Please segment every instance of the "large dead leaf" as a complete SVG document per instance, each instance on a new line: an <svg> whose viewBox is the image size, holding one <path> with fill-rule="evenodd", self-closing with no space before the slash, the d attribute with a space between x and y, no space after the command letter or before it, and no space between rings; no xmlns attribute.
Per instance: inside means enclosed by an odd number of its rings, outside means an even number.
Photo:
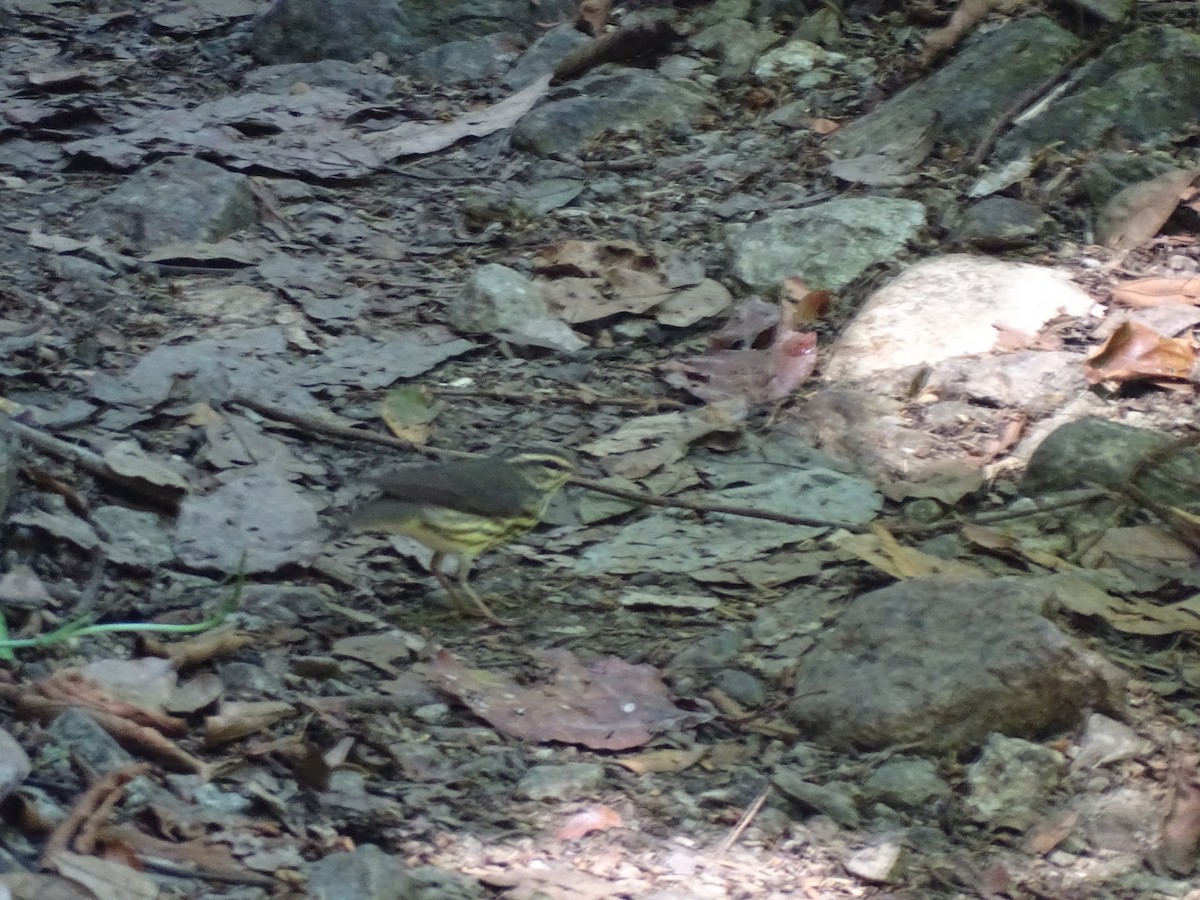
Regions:
<svg viewBox="0 0 1200 900"><path fill-rule="evenodd" d="M442 650L425 669L440 686L497 729L513 737L534 742L560 741L597 749L622 750L645 744L656 734L673 729L690 727L712 718L709 714L686 711L675 705L656 668L648 665L631 665L611 656L585 668L569 650L547 650L535 654L540 661L558 668L550 682L518 684L507 675L464 667L450 652Z"/></svg>
<svg viewBox="0 0 1200 900"><path fill-rule="evenodd" d="M933 116L926 122L903 129L894 136L892 140L873 152L846 159L836 160L828 165L828 172L835 177L847 182L876 186L902 186L916 181L918 168L932 150L938 135L939 127L937 117Z"/></svg>
<svg viewBox="0 0 1200 900"><path fill-rule="evenodd" d="M1174 604L1158 604L1138 598L1118 598L1077 576L1059 575L1054 577L1054 596L1066 608L1080 615L1099 616L1115 629L1132 634L1158 636L1171 634L1200 632L1200 594Z"/></svg>
<svg viewBox="0 0 1200 900"><path fill-rule="evenodd" d="M1096 235L1098 242L1112 249L1121 251L1134 249L1154 237L1174 212L1182 198L1190 194L1190 186L1200 172L1197 168L1187 169L1172 169L1153 179L1128 186L1113 197L1103 208L1097 218Z"/></svg>
<svg viewBox="0 0 1200 900"><path fill-rule="evenodd" d="M632 521L611 539L588 547L574 565L578 575L606 575L643 572L676 573L712 581L718 568L724 571L724 581L741 581L748 562L764 557L779 549L807 541L828 529L755 518L735 517L713 513L700 518L689 512L665 508ZM751 485L707 492L705 500L712 505L759 509L769 513L851 524L867 522L877 514L882 500L868 481L826 469L811 467L764 479Z"/></svg>
<svg viewBox="0 0 1200 900"><path fill-rule="evenodd" d="M156 900L159 896L158 887L147 875L118 861L73 853L65 850L56 850L44 861L45 867L56 871L61 875L87 888L96 900Z"/></svg>
<svg viewBox="0 0 1200 900"><path fill-rule="evenodd" d="M1191 341L1184 339L1170 339L1137 322L1126 321L1116 328L1102 347L1086 361L1085 370L1089 383L1095 384L1103 381L1124 382L1145 379L1155 380L1162 379L1181 380L1191 378L1196 364L1196 354Z"/></svg>
<svg viewBox="0 0 1200 900"><path fill-rule="evenodd" d="M1172 303L1200 305L1200 278L1193 276L1177 276L1171 277L1153 276L1123 283L1113 288L1111 296L1114 301L1130 306L1141 308L1154 307Z"/></svg>
<svg viewBox="0 0 1200 900"><path fill-rule="evenodd" d="M739 306L725 327L710 340L709 350L705 355L669 362L664 365L664 381L704 400L719 400L739 397L751 404L780 401L806 380L815 368L817 361L817 339L815 333L797 331L791 326L795 316L793 306L785 300L778 314L771 315L762 308L768 304L753 296ZM771 321L770 327L756 332L756 327Z"/></svg>
<svg viewBox="0 0 1200 900"><path fill-rule="evenodd" d="M690 274L695 267L671 251L653 253L632 242L623 240L595 241L567 240L543 249L535 259L543 295L556 316L571 325L589 322L621 314L641 314L653 311L656 319L664 325L683 327L724 311L732 301L729 292L717 282L703 277L703 270Z"/></svg>
<svg viewBox="0 0 1200 900"><path fill-rule="evenodd" d="M872 526L872 534L853 534L843 531L829 539L839 550L854 558L860 559L898 579L904 579L935 575L979 578L983 573L978 568L955 560L942 559L902 545L885 529L879 526Z"/></svg>
<svg viewBox="0 0 1200 900"><path fill-rule="evenodd" d="M218 159L229 168L256 168L316 178L353 178L370 174L398 156L433 153L467 137L480 137L512 126L547 93L550 75L546 75L514 94L486 108L466 111L445 122L405 122L392 128L368 133L347 124L371 108L341 91L320 86L289 94L248 92L203 103L192 109L164 111L159 109L115 123L113 134L70 142L63 149L73 156L102 161L122 171L138 167L152 154L204 155Z"/></svg>

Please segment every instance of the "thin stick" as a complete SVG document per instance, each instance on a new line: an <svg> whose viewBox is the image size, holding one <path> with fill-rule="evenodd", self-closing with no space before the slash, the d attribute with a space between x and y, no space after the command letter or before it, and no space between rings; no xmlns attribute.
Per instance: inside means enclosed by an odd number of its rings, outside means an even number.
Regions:
<svg viewBox="0 0 1200 900"><path fill-rule="evenodd" d="M718 847L716 853L716 858L719 859L725 855L761 810L767 800L773 792L773 786L768 783L748 808L739 821Z"/></svg>
<svg viewBox="0 0 1200 900"><path fill-rule="evenodd" d="M100 816L107 816L123 792L125 786L135 778L149 771L149 764L139 763L130 765L109 774L93 785L81 796L67 816L55 827L48 840L40 864L43 869L48 868L57 852L67 850L75 836L83 836L86 828L94 834L95 824L89 830L89 822L94 822ZM78 851L85 854L91 851L87 848Z"/></svg>

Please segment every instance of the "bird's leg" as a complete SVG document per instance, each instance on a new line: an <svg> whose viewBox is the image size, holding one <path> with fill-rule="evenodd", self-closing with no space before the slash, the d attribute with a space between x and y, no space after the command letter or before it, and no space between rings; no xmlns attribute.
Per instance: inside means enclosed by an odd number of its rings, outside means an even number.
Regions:
<svg viewBox="0 0 1200 900"><path fill-rule="evenodd" d="M500 625L500 621L467 582L471 566L471 560L460 555L457 578L457 583L452 583L441 567L445 554L437 551L431 559L430 567L439 583L450 596L454 600L461 606L464 599L469 599L488 621Z"/></svg>
<svg viewBox="0 0 1200 900"><path fill-rule="evenodd" d="M468 578L471 566L471 559L466 557L460 557L458 576L458 587L461 592L460 596L464 595L470 599L484 616L492 623L497 625L502 624L500 620L469 585Z"/></svg>

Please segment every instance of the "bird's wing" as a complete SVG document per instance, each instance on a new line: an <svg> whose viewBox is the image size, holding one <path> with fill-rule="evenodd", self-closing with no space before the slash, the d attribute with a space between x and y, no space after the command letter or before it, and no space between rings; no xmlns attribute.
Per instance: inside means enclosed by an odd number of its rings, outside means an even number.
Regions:
<svg viewBox="0 0 1200 900"><path fill-rule="evenodd" d="M383 475L376 480L385 497L416 504L429 504L484 516L509 516L525 511L536 501L538 492L507 464L497 459L479 459L412 467Z"/></svg>

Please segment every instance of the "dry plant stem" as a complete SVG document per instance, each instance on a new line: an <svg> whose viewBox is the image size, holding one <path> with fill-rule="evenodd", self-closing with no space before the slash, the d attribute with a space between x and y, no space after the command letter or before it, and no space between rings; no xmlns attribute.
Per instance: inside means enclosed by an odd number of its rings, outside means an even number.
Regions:
<svg viewBox="0 0 1200 900"><path fill-rule="evenodd" d="M855 533L866 531L865 526L815 518L797 516L752 508L720 505L657 497L640 492L607 486L588 479L572 478L568 483L599 493L631 501L642 505L666 508L678 508L704 513L720 514L780 522L786 524L820 527L839 527Z"/></svg>
<svg viewBox="0 0 1200 900"><path fill-rule="evenodd" d="M826 520L796 516L749 508L714 505L682 500L674 500L656 497L645 493L606 486L588 479L573 478L568 482L585 489L649 506L686 509L694 511L763 519L789 524L822 527L841 527L851 531L861 531L864 527ZM358 441L365 441L399 449L429 453L434 451L378 433L328 423L316 417L303 415L237 395L229 401L244 406L269 418L290 423L315 433ZM446 456L466 457L475 455L448 451L435 451Z"/></svg>
<svg viewBox="0 0 1200 900"><path fill-rule="evenodd" d="M147 641L147 652L170 660L177 671L183 671L205 662L230 656L247 646L253 645L258 642L254 636L240 632L231 627L207 632L187 640L169 643Z"/></svg>
<svg viewBox="0 0 1200 900"><path fill-rule="evenodd" d="M1016 100L995 117L983 133L974 152L964 159L960 166L960 172L973 173L991 153L1003 130L1016 118L1050 91L1083 61L1092 55L1099 49L1110 45L1112 38L1110 33L1095 39L1071 56L1050 76L1022 92Z"/></svg>
<svg viewBox="0 0 1200 900"><path fill-rule="evenodd" d="M116 740L125 747L149 756L174 771L199 774L207 778L210 770L207 764L183 750L155 729L137 724L105 710L87 707L89 715ZM27 688L9 684L0 684L0 699L12 705L22 714L48 723L67 709L83 705L78 701L51 699L31 694Z"/></svg>
<svg viewBox="0 0 1200 900"><path fill-rule="evenodd" d="M96 836L99 844L124 847L133 852L144 867L149 871L176 877L235 884L244 884L268 887L278 886L278 882L268 877L246 873L239 867L237 871L215 869L210 865L198 864L192 848L199 846L201 858L206 846L212 843L208 838L195 838L179 842L166 840L149 835L129 823L117 825L108 824L101 827ZM187 863L175 862L186 859Z"/></svg>
<svg viewBox="0 0 1200 900"><path fill-rule="evenodd" d="M719 859L725 855L762 809L774 789L769 783L760 793L716 850L716 858Z"/></svg>
<svg viewBox="0 0 1200 900"><path fill-rule="evenodd" d="M587 392L576 390L569 400L584 406L606 406L629 407L637 409L672 410L682 409L685 405L680 401L669 398L645 398L629 397L619 398L591 395ZM436 397L484 397L505 402L525 403L529 401L529 394L495 389L468 389L434 388L431 392Z"/></svg>
<svg viewBox="0 0 1200 900"><path fill-rule="evenodd" d="M357 442L373 443L395 449L426 452L426 450L410 442L370 430L350 427L327 421L318 416L303 414L265 403L240 395L235 395L227 401L244 407L273 420L289 423L311 433Z"/></svg>
<svg viewBox="0 0 1200 900"><path fill-rule="evenodd" d="M87 710L105 712L164 733L182 736L188 732L187 721L154 710L115 699L101 688L76 672L67 671L54 674L32 686L33 692L50 700L62 701Z"/></svg>
<svg viewBox="0 0 1200 900"><path fill-rule="evenodd" d="M1183 449L1200 444L1200 432L1179 438L1143 456L1131 469L1125 480L1127 485L1136 485L1137 481L1147 470L1164 462Z"/></svg>
<svg viewBox="0 0 1200 900"><path fill-rule="evenodd" d="M555 68L550 84L555 85L582 75L590 69L605 62L626 60L646 56L657 56L665 51L676 37L674 30L665 22L650 22L626 27L603 35L567 54Z"/></svg>
<svg viewBox="0 0 1200 900"><path fill-rule="evenodd" d="M910 535L952 530L965 524L988 525L999 522L1032 517L1082 505L1095 500L1111 497L1113 492L1103 488L1086 488L1068 492L1048 501L1037 498L1029 498L1035 505L1031 508L1016 510L1007 509L986 513L982 513L968 519L957 516L926 524L900 525L889 530L896 535Z"/></svg>
<svg viewBox="0 0 1200 900"><path fill-rule="evenodd" d="M130 494L158 508L173 510L178 506L179 497L139 479L126 477L112 470L102 457L86 449L59 439L37 429L0 415L0 431L16 436L20 440L56 458L70 463Z"/></svg>
<svg viewBox="0 0 1200 900"><path fill-rule="evenodd" d="M150 767L146 762L125 767L109 774L88 789L79 799L68 815L55 827L48 840L40 864L43 869L48 868L47 863L54 855L69 848L73 837L78 836L76 851L88 855L94 847L95 833L122 795L126 785L135 778L149 771Z"/></svg>

